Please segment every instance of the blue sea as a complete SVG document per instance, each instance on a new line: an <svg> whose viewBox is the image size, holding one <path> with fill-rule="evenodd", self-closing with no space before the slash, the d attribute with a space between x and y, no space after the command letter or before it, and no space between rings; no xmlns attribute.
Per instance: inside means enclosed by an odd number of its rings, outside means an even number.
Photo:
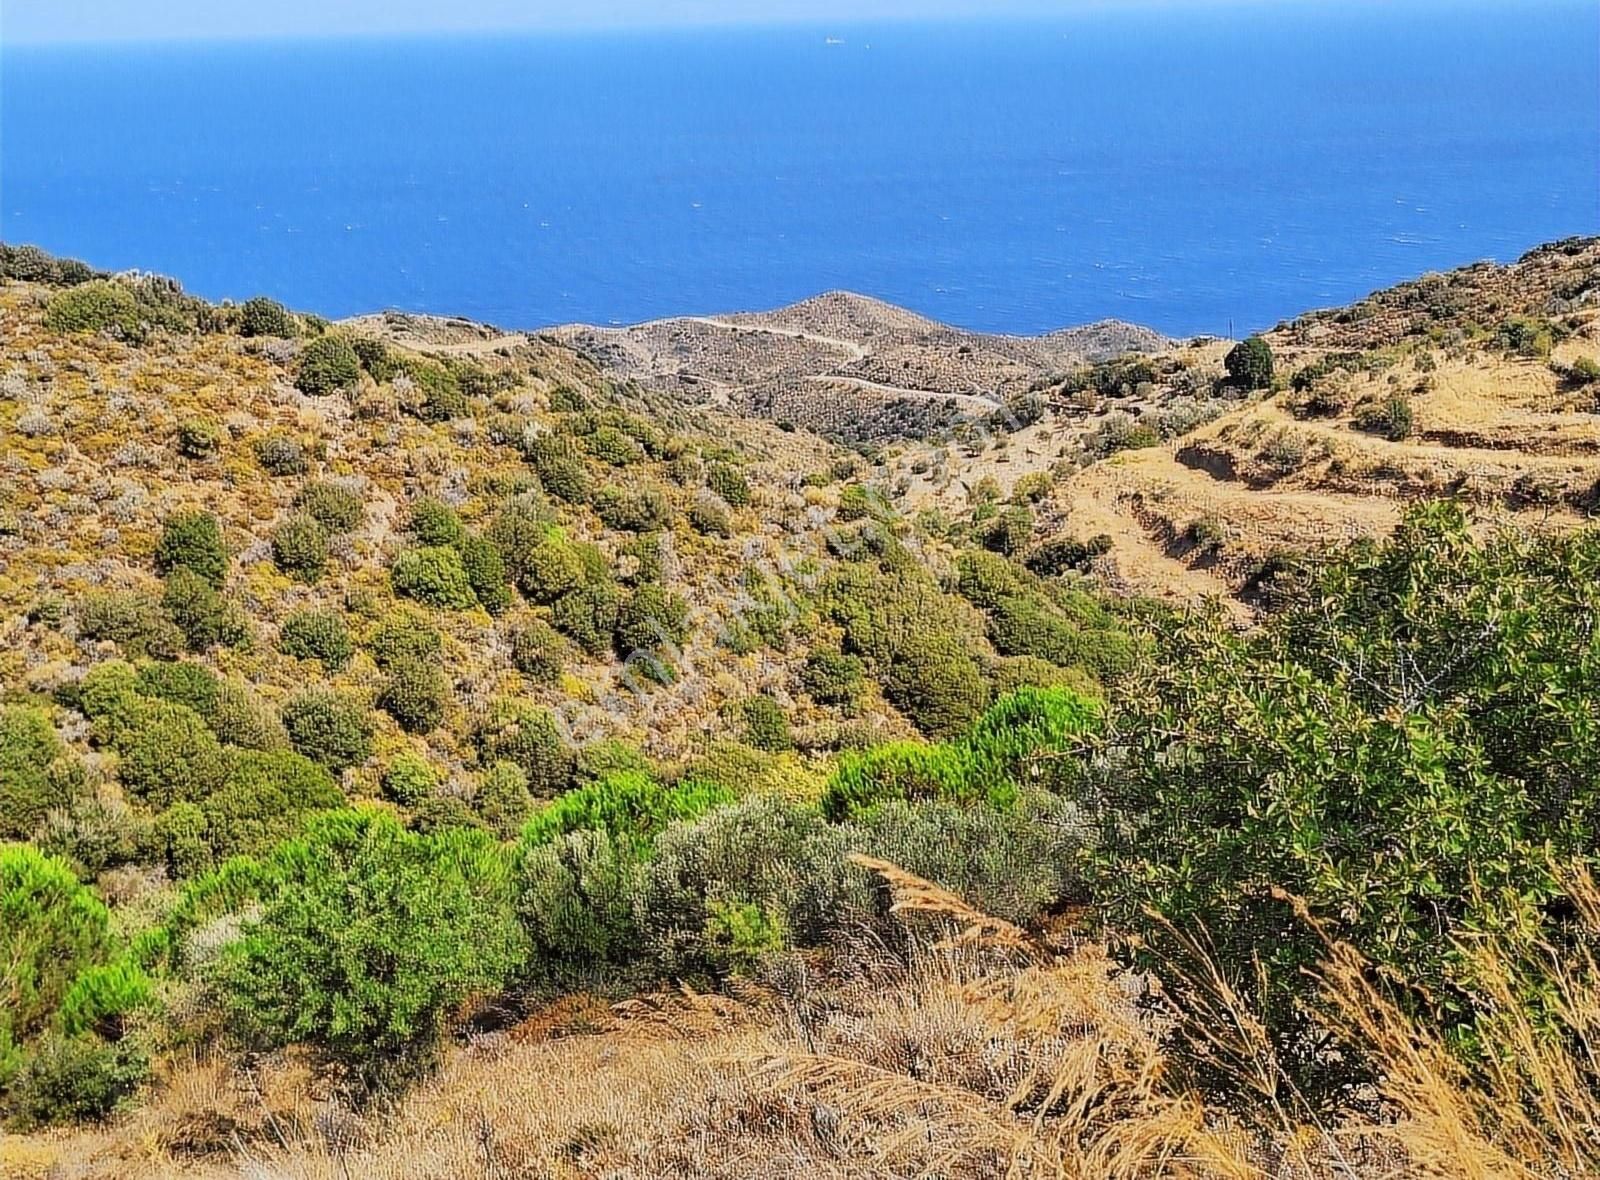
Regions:
<svg viewBox="0 0 1600 1180"><path fill-rule="evenodd" d="M1181 334L1257 328L1419 273L1490 257L1507 261L1542 239L1600 231L1600 5L1588 0L1511 3L1300 3L1086 8L1064 2L1062 18L1021 22L731 28L625 33L0 48L0 236L113 267L162 271L209 298L269 295L334 317L386 307L462 315L516 327L766 308L836 287L865 292L967 328L1028 333L1113 315Z"/></svg>

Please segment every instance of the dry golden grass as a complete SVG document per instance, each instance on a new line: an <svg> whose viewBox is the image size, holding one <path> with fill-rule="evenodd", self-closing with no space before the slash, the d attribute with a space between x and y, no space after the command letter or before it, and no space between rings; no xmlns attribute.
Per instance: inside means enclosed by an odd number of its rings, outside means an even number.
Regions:
<svg viewBox="0 0 1600 1180"><path fill-rule="evenodd" d="M1188 1009L1176 1011L1157 982L1130 976L1096 943L1056 955L928 882L877 862L899 910L936 932L907 963L880 962L845 981L814 986L799 959L774 972L775 988L744 985L720 997L681 991L603 1009L590 999L569 999L511 1033L484 1037L450 1053L440 1073L395 1106L358 1111L336 1101L313 1073L291 1058L245 1070L207 1056L168 1064L150 1102L107 1129L0 1142L8 1177L132 1178L245 1176L253 1180L448 1180L550 1177L901 1180L1569 1180L1600 1175L1600 889L1584 872L1569 875L1584 950L1516 955L1494 940L1472 946L1495 1052L1473 1069L1405 1015L1382 980L1349 948L1330 941L1323 980L1336 1025L1377 1064L1373 1096L1383 1119L1320 1123L1295 1096L1250 1008L1194 936L1180 967ZM1199 1050L1231 1066L1236 1085L1230 1097L1208 1103L1179 1083L1173 1053ZM1549 997L1544 1022L1536 1026L1518 1000L1533 983Z"/></svg>

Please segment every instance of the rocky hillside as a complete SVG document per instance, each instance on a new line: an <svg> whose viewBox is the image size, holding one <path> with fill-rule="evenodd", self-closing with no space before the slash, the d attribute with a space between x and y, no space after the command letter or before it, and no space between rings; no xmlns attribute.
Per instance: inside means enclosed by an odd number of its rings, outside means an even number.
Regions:
<svg viewBox="0 0 1600 1180"><path fill-rule="evenodd" d="M852 442L942 435L1003 408L1011 400L1073 368L1138 351L1160 351L1172 343L1151 330L1111 320L1034 337L1006 336L961 331L874 299L845 292L830 292L772 312L676 318L621 328L566 327L544 334L583 352L608 373L668 391L687 401L715 404Z"/></svg>

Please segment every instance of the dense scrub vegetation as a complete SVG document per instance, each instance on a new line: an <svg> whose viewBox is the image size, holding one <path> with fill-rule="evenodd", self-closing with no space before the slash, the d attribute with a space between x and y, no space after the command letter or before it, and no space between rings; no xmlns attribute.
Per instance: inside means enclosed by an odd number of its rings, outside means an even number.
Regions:
<svg viewBox="0 0 1600 1180"><path fill-rule="evenodd" d="M101 565L54 553L88 493L49 499L50 481L7 495L54 531L8 530L0 589L21 620L0 706L0 1115L17 1127L102 1116L136 1096L152 1062L197 1045L261 1053L299 1044L359 1097L415 1080L468 1017L496 1024L576 988L611 996L679 981L702 989L802 962L849 966L861 947L901 957L918 935L855 856L896 864L1035 938L1106 936L1123 971L1151 968L1177 997L1196 976L1172 968L1200 944L1251 1011L1295 1092L1320 1108L1367 1101L1373 1078L1310 972L1341 939L1393 980L1393 1002L1474 1070L1490 1064L1506 997L1486 994L1470 940L1489 937L1526 954L1577 947L1567 866L1596 854L1596 536L1475 535L1455 504L1415 507L1394 537L1277 563L1261 625L1110 596L1093 572L1112 540L1045 534L1048 483L974 487L966 515L905 519L855 456L837 457L798 491L756 447L608 385L571 358L535 350L494 361L424 355L263 301L212 309L163 284L101 276L11 250L0 263L46 294L1 305L64 387L77 364L95 373L26 454L65 469L77 447L107 465ZM263 393L244 410L185 387L157 459L93 435L140 383L114 367L162 347ZM1248 389L1273 382L1272 357L1246 342L1229 372ZM1215 1060L1176 1053L1174 1074L1225 1090L1229 1075ZM1558 1005L1530 983L1514 999L1536 1028ZM1148 376L1135 361L1083 378L1118 388ZM1410 420L1390 405L1368 425L1395 438ZM1213 547L1225 524L1201 517L1186 539ZM40 398L41 361L5 380Z"/></svg>

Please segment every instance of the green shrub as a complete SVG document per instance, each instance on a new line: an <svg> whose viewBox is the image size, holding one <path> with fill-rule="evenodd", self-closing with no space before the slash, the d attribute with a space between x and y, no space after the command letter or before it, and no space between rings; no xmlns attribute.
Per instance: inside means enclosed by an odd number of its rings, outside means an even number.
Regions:
<svg viewBox="0 0 1600 1180"><path fill-rule="evenodd" d="M1033 511L1024 505L1015 505L1003 510L982 529L981 538L983 545L988 549L1006 556L1014 556L1024 549L1031 538L1035 523Z"/></svg>
<svg viewBox="0 0 1600 1180"><path fill-rule="evenodd" d="M405 731L415 734L426 734L436 728L442 720L449 697L449 686L435 663L410 660L391 662L377 699L378 706L390 715Z"/></svg>
<svg viewBox="0 0 1600 1180"><path fill-rule="evenodd" d="M675 663L680 650L687 637L688 605L681 596L667 591L657 584L645 584L634 590L621 605L618 611L613 643L617 655L648 678L661 683L669 683L676 678Z"/></svg>
<svg viewBox="0 0 1600 1180"><path fill-rule="evenodd" d="M581 586L560 597L552 606L552 618L556 627L573 639L591 656L599 656L613 646L620 608L620 596L615 584L603 581Z"/></svg>
<svg viewBox="0 0 1600 1180"><path fill-rule="evenodd" d="M429 761L415 754L404 752L395 757L383 771L380 784L384 797L405 808L414 808L437 792L439 784L437 775Z"/></svg>
<svg viewBox="0 0 1600 1180"><path fill-rule="evenodd" d="M41 709L25 706L0 707L0 839L25 839L31 836L52 809L65 806L84 789L81 769L70 759L47 714Z"/></svg>
<svg viewBox="0 0 1600 1180"><path fill-rule="evenodd" d="M1354 418L1354 423L1358 429L1377 434L1392 441L1402 441L1412 434L1414 427L1414 416L1412 407L1407 397L1396 395L1379 402L1370 403L1360 408Z"/></svg>
<svg viewBox="0 0 1600 1180"><path fill-rule="evenodd" d="M76 878L64 860L46 856L26 844L0 844L0 958L7 966L0 978L0 1090L5 1087L8 1055L51 1025L72 984L83 970L105 961L110 954L109 915L103 903Z"/></svg>
<svg viewBox="0 0 1600 1180"><path fill-rule="evenodd" d="M862 815L888 800L939 800L968 806L981 802L998 810L1009 810L1024 787L1046 781L1051 766L1064 753L1074 749L1099 727L1100 710L1093 701L1067 688L1025 688L999 700L960 737L938 745L892 743L863 751L843 753L822 797L822 812L837 821Z"/></svg>
<svg viewBox="0 0 1600 1180"><path fill-rule="evenodd" d="M534 809L534 803L528 785L528 775L518 766L509 762L499 762L490 767L479 779L473 799L474 808L489 830L502 840L513 839Z"/></svg>
<svg viewBox="0 0 1600 1180"><path fill-rule="evenodd" d="M80 635L87 640L115 642L127 658L174 659L185 646L185 637L164 612L158 598L137 591L107 591L88 594L77 604L76 613Z"/></svg>
<svg viewBox="0 0 1600 1180"><path fill-rule="evenodd" d="M642 870L633 913L643 947L657 972L668 977L726 974L749 966L752 954L789 945L819 945L835 932L863 925L872 903L860 873L844 862L845 836L814 813L777 798L758 795L667 828L656 840L654 853Z"/></svg>
<svg viewBox="0 0 1600 1180"><path fill-rule="evenodd" d="M1549 323L1524 316L1513 316L1502 323L1495 332L1495 342L1497 346L1514 355L1529 359L1541 359L1549 356L1553 345L1553 335Z"/></svg>
<svg viewBox="0 0 1600 1180"><path fill-rule="evenodd" d="M705 535L727 538L733 534L732 520L726 504L718 498L708 495L697 496L689 510L689 522L695 530Z"/></svg>
<svg viewBox="0 0 1600 1180"><path fill-rule="evenodd" d="M885 697L927 734L942 735L956 732L976 717L988 703L989 689L981 668L967 643L954 636L934 633L911 637L897 652L894 661L883 675L882 683Z"/></svg>
<svg viewBox="0 0 1600 1180"><path fill-rule="evenodd" d="M758 694L737 703L732 711L742 728L741 739L756 749L771 752L779 752L793 748L793 741L786 714L776 700L766 694Z"/></svg>
<svg viewBox="0 0 1600 1180"><path fill-rule="evenodd" d="M253 447L258 462L267 473L274 476L288 476L305 474L309 465L305 447L296 439L291 436L280 434L271 434L257 440Z"/></svg>
<svg viewBox="0 0 1600 1180"><path fill-rule="evenodd" d="M1272 384L1274 369L1274 358L1271 348L1260 335L1253 335L1233 347L1225 357L1225 368L1233 384L1246 391L1269 388Z"/></svg>
<svg viewBox="0 0 1600 1180"><path fill-rule="evenodd" d="M1599 590L1587 572L1600 557L1600 538L1591 532L1560 537L1505 533L1477 541L1455 505L1415 506L1389 541L1353 544L1289 589L1261 630L1241 635L1206 617L1170 622L1163 628L1158 660L1120 705L1094 755L1061 768L1081 771L1104 845L1095 890L1108 904L1111 921L1143 935L1152 957L1173 949L1169 931L1204 929L1218 959L1265 1021L1280 1059L1308 1096L1348 1090L1353 1067L1343 1052L1323 1053L1317 984L1306 969L1325 955L1324 937L1346 940L1381 969L1401 969L1412 986L1402 1001L1461 1038L1475 1013L1473 947L1484 937L1505 936L1519 945L1562 941L1561 900L1550 867L1595 848L1596 783L1571 771L1600 760L1591 707L1600 683L1589 650ZM1268 886L1302 899L1322 925L1314 932Z"/></svg>
<svg viewBox="0 0 1600 1180"><path fill-rule="evenodd" d="M309 1041L374 1081L432 1057L448 1016L471 994L500 988L522 957L522 937L513 913L508 868L489 836L456 828L428 836L409 833L387 816L337 811L312 821L304 835L279 847L261 866L258 907L244 917L241 939L225 948L212 974L231 1028L266 1046Z"/></svg>
<svg viewBox="0 0 1600 1180"><path fill-rule="evenodd" d="M217 864L233 855L259 855L295 833L308 814L343 807L345 800L328 769L296 752L247 752L237 757L227 783L199 805L206 824L205 839Z"/></svg>
<svg viewBox="0 0 1600 1180"><path fill-rule="evenodd" d="M319 580L326 571L330 555L328 534L322 525L308 513L297 512L286 519L272 534L271 547L274 560L280 570L302 581L313 583Z"/></svg>
<svg viewBox="0 0 1600 1180"><path fill-rule="evenodd" d="M154 983L141 965L127 954L108 962L87 967L79 973L63 998L59 1018L60 1028L70 1037L92 1032L109 1040L118 1040L125 1034L125 1019L136 1011L155 1007Z"/></svg>
<svg viewBox="0 0 1600 1180"><path fill-rule="evenodd" d="M420 613L410 610L400 610L388 613L381 619L368 638L367 646L375 662L384 669L405 661L433 662L439 660L443 650L443 637Z"/></svg>
<svg viewBox="0 0 1600 1180"><path fill-rule="evenodd" d="M4 1108L12 1124L22 1131L51 1125L102 1119L113 1113L121 1103L132 1096L149 1074L147 1058L130 1044L109 1044L94 1036L64 1036L50 1034L30 1054L5 1097Z"/></svg>
<svg viewBox="0 0 1600 1180"><path fill-rule="evenodd" d="M624 488L609 484L594 497L594 507L602 522L610 528L635 532L649 532L669 528L674 518L673 508L661 489L651 486Z"/></svg>
<svg viewBox="0 0 1600 1180"><path fill-rule="evenodd" d="M248 626L244 616L232 602L226 600L204 579L184 567L168 575L161 602L163 610L182 634L190 652L203 652L218 645L236 646L244 643L248 636Z"/></svg>
<svg viewBox="0 0 1600 1180"><path fill-rule="evenodd" d="M515 569L517 585L531 602L548 605L581 586L586 578L581 556L559 530L548 529L540 541L512 559L508 556L508 568Z"/></svg>
<svg viewBox="0 0 1600 1180"><path fill-rule="evenodd" d="M216 675L203 665L192 661L146 663L138 668L135 690L142 695L170 702L187 707L209 722L216 712L221 687Z"/></svg>
<svg viewBox="0 0 1600 1180"><path fill-rule="evenodd" d="M176 879L196 877L215 868L215 859L207 835L205 814L196 803L180 802L169 807L160 815L155 826L155 834L161 857L170 876Z"/></svg>
<svg viewBox="0 0 1600 1180"><path fill-rule="evenodd" d="M864 686L864 669L859 657L823 649L812 652L800 674L800 685L818 704L848 706L858 701Z"/></svg>
<svg viewBox="0 0 1600 1180"><path fill-rule="evenodd" d="M509 631L507 638L511 663L521 673L536 684L547 685L557 683L563 670L567 643L550 625L541 620L532 618L520 622Z"/></svg>
<svg viewBox="0 0 1600 1180"><path fill-rule="evenodd" d="M437 498L422 497L412 503L408 527L422 545L431 547L459 545L465 535L465 529L459 515L454 509Z"/></svg>
<svg viewBox="0 0 1600 1180"><path fill-rule="evenodd" d="M291 744L296 751L325 766L335 774L365 761L371 754L371 725L366 708L355 699L330 689L312 688L291 699L283 706L282 719Z"/></svg>
<svg viewBox="0 0 1600 1180"><path fill-rule="evenodd" d="M747 507L751 501L751 490L746 476L738 468L726 463L712 463L707 466L706 473L707 486L731 507Z"/></svg>
<svg viewBox="0 0 1600 1180"><path fill-rule="evenodd" d="M615 839L605 830L585 829L559 833L546 840L520 842L514 860L516 912L531 945L531 970L536 974L568 987L610 981L609 976L635 959L637 936L632 906L641 864L636 845Z"/></svg>
<svg viewBox="0 0 1600 1180"><path fill-rule="evenodd" d="M295 380L296 386L307 395L320 397L348 390L356 384L361 372L359 359L349 340L338 334L328 334L317 338L308 343L300 357Z"/></svg>
<svg viewBox="0 0 1600 1180"><path fill-rule="evenodd" d="M396 557L390 571L390 579L396 593L434 607L455 610L469 609L476 604L476 599L457 550L443 546L404 551Z"/></svg>
<svg viewBox="0 0 1600 1180"><path fill-rule="evenodd" d="M268 751L288 748L288 739L276 711L261 701L247 685L239 681L226 680L219 683L214 711L206 718L221 742L244 749Z"/></svg>
<svg viewBox="0 0 1600 1180"><path fill-rule="evenodd" d="M410 826L413 831L422 834L434 834L456 829L487 833L488 829L482 818L473 809L466 800L456 795L439 793L421 800L412 810Z"/></svg>
<svg viewBox="0 0 1600 1180"><path fill-rule="evenodd" d="M490 615L498 615L510 606L512 598L506 566L499 550L491 541L481 537L470 535L463 538L458 548L461 564L476 600Z"/></svg>
<svg viewBox="0 0 1600 1180"><path fill-rule="evenodd" d="M1042 577L1055 577L1070 571L1085 571L1095 559L1111 551L1113 540L1108 534L1098 534L1086 540L1071 538L1060 538L1040 545L1025 557L1025 564L1030 571Z"/></svg>
<svg viewBox="0 0 1600 1180"><path fill-rule="evenodd" d="M642 851L658 834L675 821L694 818L715 807L731 802L734 795L725 787L695 779L664 786L643 770L620 770L568 791L536 811L522 829L522 842L527 847L550 843L565 834L585 830L605 831L612 839Z"/></svg>
<svg viewBox="0 0 1600 1180"><path fill-rule="evenodd" d="M264 296L257 296L246 301L240 306L239 321L239 333L246 337L267 337L290 338L298 335L298 325L294 317L283 304Z"/></svg>
<svg viewBox="0 0 1600 1180"><path fill-rule="evenodd" d="M176 447L181 457L197 460L209 459L217 455L226 437L222 427L212 419L197 418L185 420L179 424L176 434Z"/></svg>
<svg viewBox="0 0 1600 1180"><path fill-rule="evenodd" d="M587 501L589 494L589 479L583 462L569 437L547 433L533 436L524 442L524 455L538 476L542 487L551 495L572 504L580 504Z"/></svg>
<svg viewBox="0 0 1600 1180"><path fill-rule="evenodd" d="M405 378L410 381L415 401L409 406L423 421L442 422L467 415L468 403L455 371L448 367L426 361L407 359L401 366Z"/></svg>
<svg viewBox="0 0 1600 1180"><path fill-rule="evenodd" d="M611 466L626 467L642 461L645 456L644 450L634 439L613 426L603 425L585 438L585 445L592 455Z"/></svg>
<svg viewBox="0 0 1600 1180"><path fill-rule="evenodd" d="M207 723L191 709L163 701L148 701L139 712L136 724L118 743L118 775L125 788L158 811L177 801L199 802L225 783L231 769L231 758Z"/></svg>
<svg viewBox="0 0 1600 1180"><path fill-rule="evenodd" d="M155 552L155 565L158 572L165 576L179 569L186 569L205 580L212 587L220 589L225 579L228 567L228 556L217 517L203 509L174 513L166 518Z"/></svg>
<svg viewBox="0 0 1600 1180"><path fill-rule="evenodd" d="M64 333L89 332L105 332L134 343L141 342L147 334L144 316L134 295L124 284L110 280L94 280L61 291L52 296L46 308L45 325L50 331Z"/></svg>
<svg viewBox="0 0 1600 1180"><path fill-rule="evenodd" d="M346 533L359 528L365 519L366 509L361 493L347 484L325 480L317 480L305 484L296 495L295 507L313 518L331 534Z"/></svg>
<svg viewBox="0 0 1600 1180"><path fill-rule="evenodd" d="M554 717L546 710L512 699L494 701L477 726L474 736L480 762L486 766L508 761L521 768L527 776L529 788L537 798L547 798L565 789L571 781L574 763L572 752L561 736Z"/></svg>
<svg viewBox="0 0 1600 1180"><path fill-rule="evenodd" d="M329 672L338 672L346 666L354 653L354 645L342 613L333 608L312 608L298 611L286 618L280 629L279 648L284 654L297 659L318 659Z"/></svg>

